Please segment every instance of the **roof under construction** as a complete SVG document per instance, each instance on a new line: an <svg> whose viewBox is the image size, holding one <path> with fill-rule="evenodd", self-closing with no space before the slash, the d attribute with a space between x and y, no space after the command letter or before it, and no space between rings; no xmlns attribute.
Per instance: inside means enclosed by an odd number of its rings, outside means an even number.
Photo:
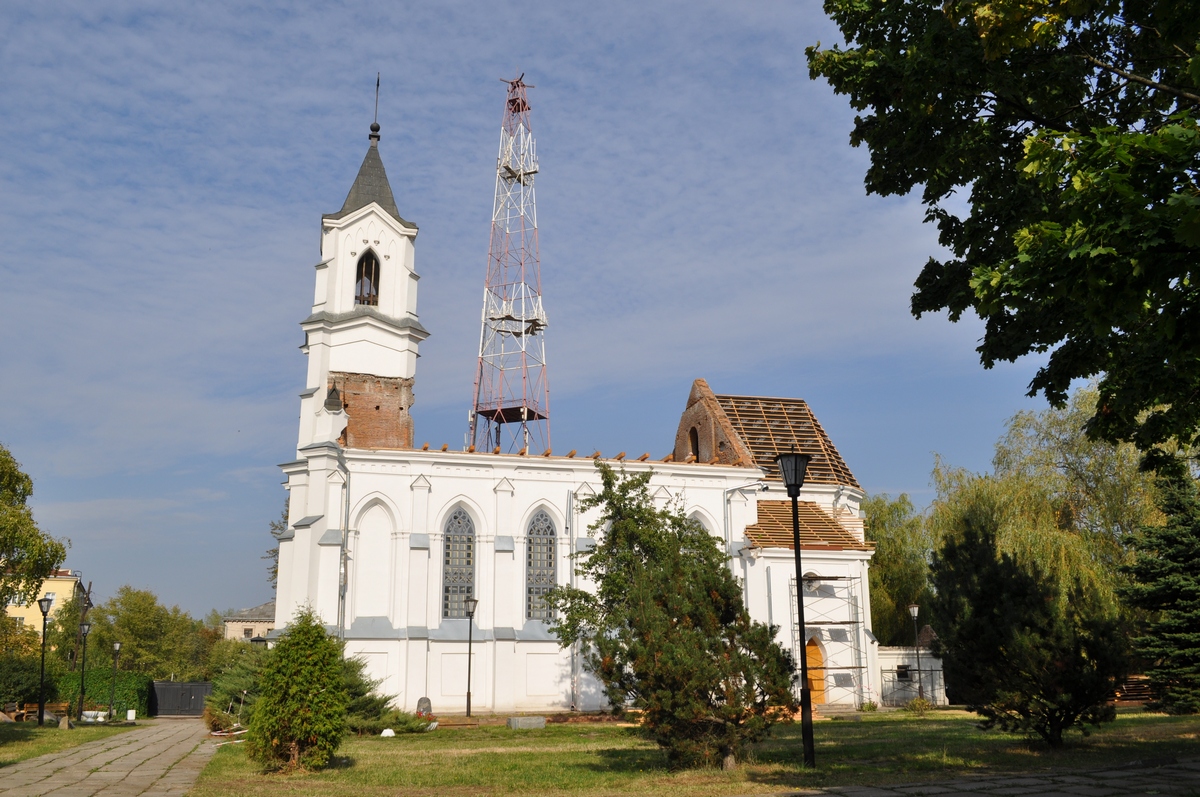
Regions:
<svg viewBox="0 0 1200 797"><path fill-rule="evenodd" d="M836 550L873 550L873 544L861 542L814 502L798 502L801 549ZM790 501L761 501L757 502L758 522L746 527L745 536L755 547L794 549L791 506Z"/></svg>
<svg viewBox="0 0 1200 797"><path fill-rule="evenodd" d="M738 436L753 456L754 463L765 472L767 480L782 481L774 459L777 454L795 450L812 456L805 478L806 483L844 485L862 489L806 402L800 399L715 395L716 400Z"/></svg>

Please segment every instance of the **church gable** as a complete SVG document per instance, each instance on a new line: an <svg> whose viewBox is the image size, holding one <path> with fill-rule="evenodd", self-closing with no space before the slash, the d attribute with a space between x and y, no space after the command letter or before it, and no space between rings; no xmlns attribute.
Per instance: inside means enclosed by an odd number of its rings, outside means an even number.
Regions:
<svg viewBox="0 0 1200 797"><path fill-rule="evenodd" d="M704 379L695 379L686 407L681 417L675 440L673 459L680 462L688 461L746 467L754 467L755 463L752 453L740 439L707 383Z"/></svg>

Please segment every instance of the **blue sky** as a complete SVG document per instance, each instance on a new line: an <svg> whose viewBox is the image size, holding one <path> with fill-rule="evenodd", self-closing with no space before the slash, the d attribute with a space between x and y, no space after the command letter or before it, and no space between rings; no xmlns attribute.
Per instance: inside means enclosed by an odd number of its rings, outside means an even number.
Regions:
<svg viewBox="0 0 1200 797"><path fill-rule="evenodd" d="M865 196L866 153L847 144L854 113L825 83L809 81L803 48L839 38L815 2L749 4L693 2L657 3L98 3L4 4L0 12L0 290L0 437L35 480L34 512L45 530L72 541L68 559L103 598L127 582L197 614L269 600L262 554L285 497L277 464L293 458L304 367L298 323L310 310L321 214L339 209L366 149L376 71L381 73L381 151L401 214L419 225L420 317L433 336L421 346L414 411L417 441L461 446L470 399L505 77L526 73L540 158L538 192L554 449L667 453L692 380L703 375L718 392L807 398L865 489L928 500L933 451L972 470L986 469L1006 417L1042 403L1023 397L1036 362L982 370L974 350L983 329L978 321L914 320L907 311L912 281L938 244L915 198Z"/></svg>

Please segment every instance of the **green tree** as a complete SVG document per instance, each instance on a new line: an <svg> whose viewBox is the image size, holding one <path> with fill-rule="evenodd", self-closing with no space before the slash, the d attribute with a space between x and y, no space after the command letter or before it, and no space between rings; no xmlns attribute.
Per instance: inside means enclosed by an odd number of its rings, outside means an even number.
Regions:
<svg viewBox="0 0 1200 797"><path fill-rule="evenodd" d="M77 589L60 604L47 628L47 643L54 656L60 663L73 669L78 647L82 607L85 597L83 592Z"/></svg>
<svg viewBox="0 0 1200 797"><path fill-rule="evenodd" d="M577 558L579 574L596 584L595 594L569 587L558 587L548 598L560 616L555 629L563 648L579 642L585 649L585 668L601 680L610 704L619 711L628 706L642 711L642 729L667 751L671 766L721 765L731 769L744 754L746 745L764 738L774 723L795 712L794 665L789 654L773 641L775 629L751 621L743 605L740 590L715 539L677 510L657 510L646 490L651 473L626 476L597 461L602 490L581 503L582 509L601 508L600 517L591 529L601 537L593 550Z"/></svg>
<svg viewBox="0 0 1200 797"><path fill-rule="evenodd" d="M1000 507L979 504L963 517L961 528L933 558L932 579L936 592L932 611L939 633L933 651L942 658L947 683L972 711L984 716L983 727L1040 736L1053 747L1060 747L1065 732L1113 720L1116 710L1105 702L1117 679L1123 677L1127 661L1125 640L1106 605L1076 584L1069 591L1069 600L1060 600L1060 586L1035 563L996 550Z"/></svg>
<svg viewBox="0 0 1200 797"><path fill-rule="evenodd" d="M869 573L872 631L882 645L910 646L914 641L912 619L906 607L917 603L922 614L919 618L926 621L932 595L929 583L929 560L933 550L933 541L923 517L916 512L908 496L904 494L893 500L886 493L868 497L863 503L867 539L875 543L875 552L871 560Z"/></svg>
<svg viewBox="0 0 1200 797"><path fill-rule="evenodd" d="M1120 611L1116 591L1123 579L1112 560L1110 540L1083 532L1074 523L1074 516L1052 485L1021 474L981 475L946 466L939 461L933 475L938 494L930 509L928 524L939 546L959 536L970 519L982 512L988 514L992 534L998 551L1037 568L1056 584L1059 603L1067 601L1069 592L1078 584L1090 596L1107 606L1112 613Z"/></svg>
<svg viewBox="0 0 1200 797"><path fill-rule="evenodd" d="M255 705L261 694L262 674L274 650L237 640L223 640L214 647L211 665L213 689L205 701L205 717L211 729L227 729L237 725L248 727L253 716Z"/></svg>
<svg viewBox="0 0 1200 797"><path fill-rule="evenodd" d="M26 604L36 600L43 581L62 564L66 556L66 544L49 536L40 530L27 503L33 492L33 481L24 473L8 449L0 444L0 606L5 606L15 598Z"/></svg>
<svg viewBox="0 0 1200 797"><path fill-rule="evenodd" d="M343 676L340 647L337 641L327 635L319 618L309 608L298 612L279 640L263 671L260 696L255 706L247 739L248 754L266 767L318 769L326 766L345 732L347 697Z"/></svg>
<svg viewBox="0 0 1200 797"><path fill-rule="evenodd" d="M870 148L867 192L888 195L921 190L927 220L936 223L949 257L929 260L917 280L911 308L916 316L945 309L953 321L971 309L987 323L979 354L985 367L1036 352L1050 353L1028 388L1062 406L1073 380L1098 376L1099 402L1089 421L1089 433L1112 441L1129 440L1148 453L1164 441L1194 444L1200 431L1200 323L1195 263L1200 252L1200 130L1194 117L1200 95L1200 17L1185 0L826 0L824 6L848 45L807 48L810 75L824 78L858 110L850 143Z"/></svg>
<svg viewBox="0 0 1200 797"><path fill-rule="evenodd" d="M279 546L277 541L275 546L267 550L261 558L269 562L268 571L268 580L272 587L277 587L279 559ZM290 494L285 500L280 518L269 522L269 528L272 534L277 536L287 530L290 499Z"/></svg>
<svg viewBox="0 0 1200 797"><path fill-rule="evenodd" d="M111 650L114 642L121 641L120 663L123 670L142 673L159 680L203 680L208 674L207 663L210 652L221 635L219 629L209 628L176 606L169 608L161 604L155 593L125 585L109 600L92 609L87 616L93 626L89 639L89 650Z"/></svg>
<svg viewBox="0 0 1200 797"><path fill-rule="evenodd" d="M1108 542L1108 557L1112 563L1121 563L1130 538L1146 523L1161 523L1161 516L1157 509L1153 475L1141 469L1141 454L1129 443L1115 444L1090 438L1084 431L1088 421L1096 410L1098 391L1091 385L1075 390L1064 407L1019 412L1007 421L1005 433L996 446L992 467L998 476L1019 476L1047 486L1060 502L1072 525L1081 532Z"/></svg>
<svg viewBox="0 0 1200 797"><path fill-rule="evenodd" d="M1123 593L1133 605L1154 613L1145 633L1133 641L1137 651L1151 662L1148 672L1152 687L1160 698L1163 708L1170 713L1194 713L1200 710L1200 502L1195 481L1181 461L1176 460L1159 470L1159 491L1162 511L1167 520L1166 525L1146 525L1135 539L1136 559L1128 569L1134 580Z"/></svg>

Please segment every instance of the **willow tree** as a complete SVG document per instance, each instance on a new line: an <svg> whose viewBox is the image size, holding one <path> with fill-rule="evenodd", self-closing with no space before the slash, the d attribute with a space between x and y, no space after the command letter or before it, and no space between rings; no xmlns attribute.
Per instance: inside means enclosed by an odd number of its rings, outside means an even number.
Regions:
<svg viewBox="0 0 1200 797"><path fill-rule="evenodd" d="M882 645L905 646L913 643L913 627L907 606L917 604L922 614L921 620L927 623L932 592L929 582L929 560L933 550L933 537L923 515L917 513L908 495L902 494L894 499L885 493L867 497L863 504L866 538L876 545L869 572L872 631Z"/></svg>

